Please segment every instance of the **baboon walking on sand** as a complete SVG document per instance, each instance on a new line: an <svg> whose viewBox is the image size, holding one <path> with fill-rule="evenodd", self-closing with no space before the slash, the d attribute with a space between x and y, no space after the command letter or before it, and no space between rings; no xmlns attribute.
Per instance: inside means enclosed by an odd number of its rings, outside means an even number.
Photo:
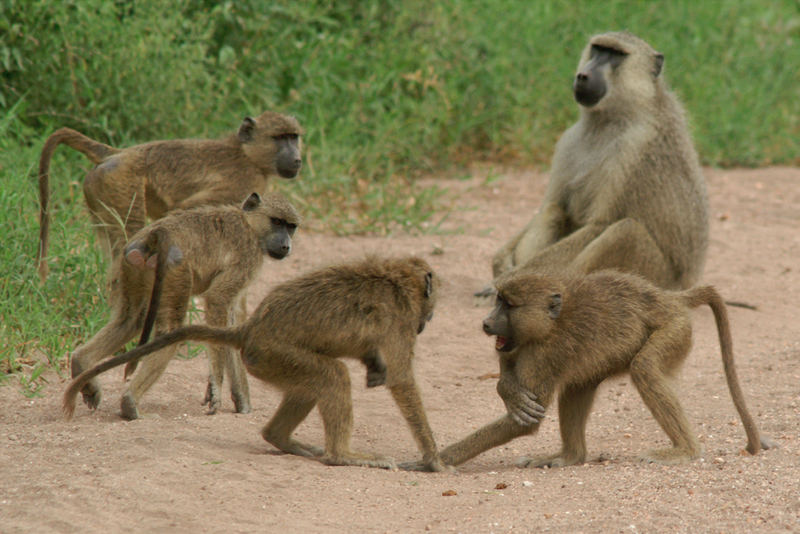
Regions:
<svg viewBox="0 0 800 534"><path fill-rule="evenodd" d="M385 383L407 422L423 455L422 464L427 470L438 471L447 469L440 459L413 374L413 351L417 336L432 317L439 281L425 261L415 257L395 259L369 258L363 262L329 267L283 283L271 291L248 320L238 327L223 329L199 325L182 327L124 354L106 360L74 379L64 394L64 412L69 417L73 414L76 394L89 380L106 370L131 361L175 343L189 339L233 346L240 349L245 367L251 375L283 391L282 403L261 433L265 440L284 452L313 458L330 465L355 465L388 468L396 468L393 458L351 451L350 441L353 418L350 381L347 367L338 358L349 357L362 361L368 369L367 384L372 387ZM292 439L292 433L316 405L319 409L325 432L325 449Z"/></svg>
<svg viewBox="0 0 800 534"><path fill-rule="evenodd" d="M268 111L255 118L245 117L236 133L220 139L185 139L156 141L121 149L95 141L70 128L60 128L45 141L39 165L40 221L40 238L37 260L40 277L44 280L48 273L47 259L49 224L49 167L53 153L60 143L82 152L96 166L88 172L83 184L85 200L102 245L111 258L118 256L126 241L145 225L146 221L159 219L170 211L207 205L238 204L252 192L266 193L266 180L274 174L288 179L296 176L301 166L301 127L294 117Z"/></svg>
<svg viewBox="0 0 800 534"><path fill-rule="evenodd" d="M638 37L626 32L613 32L592 37L582 54L574 81L574 96L580 107L580 119L562 135L555 148L549 180L542 205L529 223L497 252L493 260L494 278L515 268L538 272L563 273L567 268L581 274L608 268L639 274L662 288L688 288L698 281L702 273L708 241L708 204L706 186L680 103L666 85L662 71L664 56ZM490 288L476 294L484 297L494 293Z"/></svg>
<svg viewBox="0 0 800 534"><path fill-rule="evenodd" d="M507 414L440 452L445 464L458 465L485 451L518 437L535 433L546 409L557 395L562 450L552 455L523 459L521 466L557 467L583 463L587 455L585 429L596 390L606 378L627 373L653 416L672 442L672 447L647 452L642 460L668 464L685 462L699 457L701 450L671 382L691 349L692 333L690 309L706 304L712 309L717 325L724 369L730 393L747 435L747 451L752 455L775 444L762 437L746 406L734 365L731 334L725 304L713 286L704 286L682 291L662 290L639 276L604 270L580 278L547 277L525 271L517 271L503 275L496 281L497 295L495 307L482 325L486 334L496 336L496 348L500 363L500 377L496 389L507 407ZM410 469L425 469L418 464L411 463L401 466Z"/></svg>
<svg viewBox="0 0 800 534"><path fill-rule="evenodd" d="M290 253L292 236L300 218L292 205L279 193L270 193L262 199L255 192L240 206L211 206L175 211L137 232L113 265L117 282L113 284L110 298L112 317L98 333L74 351L71 357L72 376L76 377L101 359L111 355L141 332L140 344L146 342L154 326L158 335L173 330L183 323L192 296L199 295L203 298L205 319L208 324L222 326L232 324L237 313L236 307L244 305L239 296L261 267L264 255L280 260ZM229 375L231 394L237 412L246 413L251 409L247 380L239 355L225 347L215 347L209 354L210 369L205 400L211 414L221 405L220 392L225 371ZM127 419L138 419L138 403L147 390L159 379L175 352L175 347L168 347L149 357L135 374L121 401L122 416ZM81 387L84 402L94 410L101 401L101 386L94 378ZM126 367L126 376L133 372L135 365Z"/></svg>

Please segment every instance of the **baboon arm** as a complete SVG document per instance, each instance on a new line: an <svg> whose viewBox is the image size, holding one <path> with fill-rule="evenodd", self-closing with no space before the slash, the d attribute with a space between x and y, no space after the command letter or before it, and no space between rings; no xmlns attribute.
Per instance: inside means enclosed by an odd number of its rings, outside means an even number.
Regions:
<svg viewBox="0 0 800 534"><path fill-rule="evenodd" d="M514 422L509 416L506 415L479 429L460 441L449 446L439 453L441 458L447 465L459 465L490 449L506 443L517 437L531 433L538 429L538 423L532 426L521 426Z"/></svg>

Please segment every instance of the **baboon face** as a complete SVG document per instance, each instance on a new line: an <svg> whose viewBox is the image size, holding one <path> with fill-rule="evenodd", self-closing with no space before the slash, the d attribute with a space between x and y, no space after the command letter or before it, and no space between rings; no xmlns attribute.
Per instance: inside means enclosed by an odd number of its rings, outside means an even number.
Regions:
<svg viewBox="0 0 800 534"><path fill-rule="evenodd" d="M637 93L650 94L655 79L659 76L663 63L663 55L657 52L644 41L633 35L626 32L613 32L592 37L583 52L573 84L574 96L579 104L587 108L594 108L604 99L611 99L615 96L628 99Z"/></svg>
<svg viewBox="0 0 800 534"><path fill-rule="evenodd" d="M497 336L495 349L500 352L509 352L526 343L544 340L555 326L555 321L560 316L562 305L562 292L560 287L538 277L529 275L508 275L497 280L497 296L495 306L483 322L483 329L486 334Z"/></svg>
<svg viewBox="0 0 800 534"><path fill-rule="evenodd" d="M298 173L302 165L301 152L301 139L302 131L298 122L294 117L268 111L263 113L258 118L245 117L239 129L237 135L247 156L261 167L284 178L294 178Z"/></svg>
<svg viewBox="0 0 800 534"><path fill-rule="evenodd" d="M252 193L241 207L247 214L249 224L255 229L259 240L259 246L262 252L275 259L283 259L291 252L291 240L300 221L300 217L289 202L281 195L277 193L271 193L263 199L256 193Z"/></svg>

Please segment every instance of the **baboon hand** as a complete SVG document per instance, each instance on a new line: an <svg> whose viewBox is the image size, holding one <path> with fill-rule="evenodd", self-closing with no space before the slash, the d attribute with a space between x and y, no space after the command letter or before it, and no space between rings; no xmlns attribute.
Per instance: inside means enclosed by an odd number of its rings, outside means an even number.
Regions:
<svg viewBox="0 0 800 534"><path fill-rule="evenodd" d="M532 392L523 387L515 381L506 379L502 377L498 382L497 389L506 406L508 414L513 421L519 425L525 427L537 424L544 418L545 412L545 408L537 402L537 396Z"/></svg>

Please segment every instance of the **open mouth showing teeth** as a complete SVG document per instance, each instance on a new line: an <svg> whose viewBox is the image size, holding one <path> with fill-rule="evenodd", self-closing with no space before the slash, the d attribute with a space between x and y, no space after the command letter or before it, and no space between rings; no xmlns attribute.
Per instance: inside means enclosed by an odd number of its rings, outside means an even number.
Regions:
<svg viewBox="0 0 800 534"><path fill-rule="evenodd" d="M510 351L513 347L513 343L505 337L501 336L497 336L496 343L495 347L497 351Z"/></svg>

